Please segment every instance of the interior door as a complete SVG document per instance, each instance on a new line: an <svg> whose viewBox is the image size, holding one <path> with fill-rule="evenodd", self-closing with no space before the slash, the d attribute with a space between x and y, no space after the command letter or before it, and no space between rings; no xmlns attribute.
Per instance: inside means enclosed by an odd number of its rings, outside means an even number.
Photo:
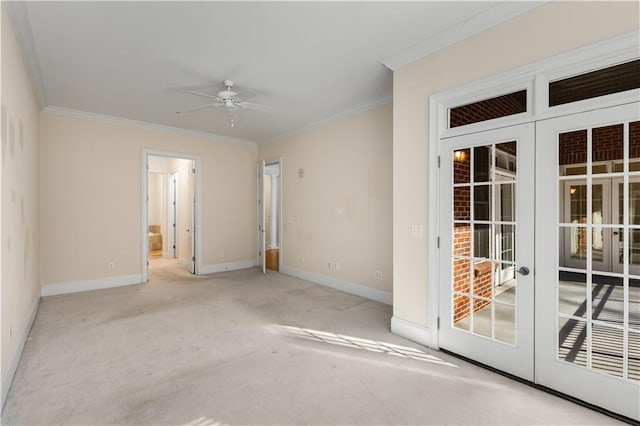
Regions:
<svg viewBox="0 0 640 426"><path fill-rule="evenodd" d="M536 382L640 421L640 277L636 268L640 262L635 252L640 231L640 216L636 217L636 180L640 173L629 168L640 156L640 105L636 103L541 121L536 124L536 296L536 329L535 370ZM617 232L618 243L613 242L622 266L621 270L603 270L598 263L599 254L594 240L598 235ZM584 221L570 221L561 212L563 189L568 186L584 187ZM599 221L596 213L599 207L597 186L602 179L616 180L613 187L614 213ZM575 237L575 249L584 253L582 265L568 265L563 257L563 239ZM566 174L566 164L587 163L580 175ZM597 166L604 161L623 165L619 170Z"/></svg>
<svg viewBox="0 0 640 426"><path fill-rule="evenodd" d="M441 161L439 185L441 203L439 215L440 237L440 320L439 345L443 348L529 380L533 380L534 364L533 353L534 243L534 124L525 124L474 134L440 140L439 150Z"/></svg>
<svg viewBox="0 0 640 426"><path fill-rule="evenodd" d="M196 259L195 255L196 251L196 237L195 239L196 231L196 192L195 183L196 161L192 160L190 165L191 171L189 174L189 221L190 221L188 238L189 238L189 249L190 253L189 256L190 262L189 269L191 273L196 274Z"/></svg>
<svg viewBox="0 0 640 426"><path fill-rule="evenodd" d="M266 273L266 257L265 253L266 247L265 218L266 214L264 201L265 197L264 181L265 177L265 161L263 160L258 162L257 170L258 180L257 194L258 194L257 200L258 216L258 253L259 265L263 274Z"/></svg>

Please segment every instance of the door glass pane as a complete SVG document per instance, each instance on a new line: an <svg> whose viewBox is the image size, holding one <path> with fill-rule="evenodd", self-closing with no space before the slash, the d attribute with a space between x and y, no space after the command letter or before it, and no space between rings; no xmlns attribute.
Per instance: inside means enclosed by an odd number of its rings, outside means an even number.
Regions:
<svg viewBox="0 0 640 426"><path fill-rule="evenodd" d="M572 184L569 188L570 199L569 210L569 223L587 223L587 186L580 184Z"/></svg>
<svg viewBox="0 0 640 426"><path fill-rule="evenodd" d="M496 180L509 181L515 181L515 176L517 163L516 158L517 153L516 148L517 145L515 141L503 143L495 145Z"/></svg>
<svg viewBox="0 0 640 426"><path fill-rule="evenodd" d="M453 307L452 305L453 319L452 317L453 326L461 330L470 331L470 318L471 308L470 299L468 295L454 294L453 295Z"/></svg>
<svg viewBox="0 0 640 426"><path fill-rule="evenodd" d="M636 229L631 229L629 232L629 249L630 247L629 260L630 266L640 266L640 230Z"/></svg>
<svg viewBox="0 0 640 426"><path fill-rule="evenodd" d="M560 176L564 175L563 170L565 166L577 164L584 166L586 172L587 154L587 130L579 130L577 131L567 132L559 134L559 149L558 154L559 156Z"/></svg>
<svg viewBox="0 0 640 426"><path fill-rule="evenodd" d="M488 221L492 219L491 204L491 193L492 185L482 185L480 186L475 186L473 191L474 197L474 220L484 221Z"/></svg>
<svg viewBox="0 0 640 426"><path fill-rule="evenodd" d="M478 147L474 147L473 152L474 157L473 158L474 182L487 182L491 180L491 157L492 146L479 146Z"/></svg>
<svg viewBox="0 0 640 426"><path fill-rule="evenodd" d="M496 268L496 272L494 292L494 296L495 300L503 303L516 304L516 289L517 285L515 267L513 264L499 263Z"/></svg>
<svg viewBox="0 0 640 426"><path fill-rule="evenodd" d="M472 261L468 258L453 258L453 286L452 290L456 292L469 293L470 280L471 276L472 266Z"/></svg>
<svg viewBox="0 0 640 426"><path fill-rule="evenodd" d="M491 298L492 294L493 278L493 274L492 267L496 264L491 261L482 261L474 264L473 289L473 295L487 298Z"/></svg>
<svg viewBox="0 0 640 426"><path fill-rule="evenodd" d="M495 314L494 312L495 318L494 331L496 339L509 344L515 344L516 342L515 326L516 322L516 311L514 306L496 303L494 305Z"/></svg>
<svg viewBox="0 0 640 426"><path fill-rule="evenodd" d="M490 231L491 225L487 224L473 224L473 236L474 257L478 258L482 258L491 259L490 241L491 243L491 233Z"/></svg>
<svg viewBox="0 0 640 426"><path fill-rule="evenodd" d="M571 266L568 260L586 260L587 254L587 227L560 227L560 238L563 240L565 249L564 252L564 262L560 262L560 266Z"/></svg>
<svg viewBox="0 0 640 426"><path fill-rule="evenodd" d="M618 124L614 125L592 129L592 162L614 161L623 159L623 124ZM595 163L593 169L593 174L606 173L607 167L595 167Z"/></svg>
<svg viewBox="0 0 640 426"><path fill-rule="evenodd" d="M596 320L620 326L622 326L624 321L624 287L623 278L599 275L594 274L592 277L592 318Z"/></svg>
<svg viewBox="0 0 640 426"><path fill-rule="evenodd" d="M592 346L591 350L592 362L592 369L603 372L614 376L623 377L623 333L621 329L596 324L592 324L591 338Z"/></svg>
<svg viewBox="0 0 640 426"><path fill-rule="evenodd" d="M470 183L470 164L471 160L470 149L466 149L456 150L453 153L453 160L454 182L455 184L466 183Z"/></svg>
<svg viewBox="0 0 640 426"><path fill-rule="evenodd" d="M492 304L490 300L474 299L473 328L474 335L476 334L491 338L492 336Z"/></svg>
<svg viewBox="0 0 640 426"><path fill-rule="evenodd" d="M583 366L587 366L587 343L586 322L578 320L558 317L558 358L567 362Z"/></svg>
<svg viewBox="0 0 640 426"><path fill-rule="evenodd" d="M631 182L629 185L629 224L634 225L640 225L640 182Z"/></svg>
<svg viewBox="0 0 640 426"><path fill-rule="evenodd" d="M495 239L494 246L496 250L495 259L504 262L515 262L515 225L508 225L498 224L494 225L495 233Z"/></svg>
<svg viewBox="0 0 640 426"><path fill-rule="evenodd" d="M604 261L605 240L604 233L604 228L595 226L592 229L592 269L597 270L609 271L609 262L607 261L604 265L596 264Z"/></svg>
<svg viewBox="0 0 640 426"><path fill-rule="evenodd" d="M628 345L629 349L628 362L628 376L629 380L634 381L640 384L640 333L630 331L628 337Z"/></svg>
<svg viewBox="0 0 640 426"><path fill-rule="evenodd" d="M454 187L454 201L453 216L454 220L459 221L470 221L470 186L465 186L463 187Z"/></svg>
<svg viewBox="0 0 640 426"><path fill-rule="evenodd" d="M598 184L594 183L592 186L592 223L595 224L611 223L609 218L610 214L605 214L604 208L603 191L603 184ZM609 210L609 206L607 206L607 213Z"/></svg>
<svg viewBox="0 0 640 426"><path fill-rule="evenodd" d="M515 184L511 183L505 184L496 185L495 203L496 219L498 221L509 222L513 222L515 218Z"/></svg>
<svg viewBox="0 0 640 426"><path fill-rule="evenodd" d="M640 121L639 121L629 123L629 146L630 172L631 170L631 164L635 164L634 159L640 159Z"/></svg>
<svg viewBox="0 0 640 426"><path fill-rule="evenodd" d="M640 332L640 280L634 279L629 279L628 300L628 310L629 320L628 318L629 327Z"/></svg>
<svg viewBox="0 0 640 426"><path fill-rule="evenodd" d="M579 317L585 317L587 312L587 305L586 301L587 293L587 275L582 273L559 271L558 304L558 312L564 314Z"/></svg>

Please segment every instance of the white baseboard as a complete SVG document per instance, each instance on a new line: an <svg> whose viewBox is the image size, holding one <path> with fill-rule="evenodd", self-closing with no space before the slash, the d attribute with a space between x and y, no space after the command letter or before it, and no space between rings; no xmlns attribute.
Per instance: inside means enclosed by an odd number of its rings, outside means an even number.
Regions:
<svg viewBox="0 0 640 426"><path fill-rule="evenodd" d="M392 293L375 289L362 285L314 273L283 265L280 271L281 273L309 281L362 297L382 303L392 305Z"/></svg>
<svg viewBox="0 0 640 426"><path fill-rule="evenodd" d="M136 284L140 284L142 280L141 274L135 274L131 275L127 275L110 277L106 278L68 282L46 284L42 285L41 294L43 297L48 296L86 291L124 286Z"/></svg>
<svg viewBox="0 0 640 426"><path fill-rule="evenodd" d="M393 316L391 320L391 332L400 336L434 349L438 349L433 344L431 333L429 327L422 326L406 320Z"/></svg>
<svg viewBox="0 0 640 426"><path fill-rule="evenodd" d="M19 343L15 353L12 356L11 362L8 366L6 374L2 376L1 391L2 410L3 409L7 396L15 374L22 356L23 350L35 319L38 311L40 301L40 297L37 297L36 301L33 306L28 320L21 332Z"/></svg>
<svg viewBox="0 0 640 426"><path fill-rule="evenodd" d="M203 265L199 271L199 275L209 274L214 273L237 270L246 269L256 266L256 259L251 259L249 260L245 260L225 263L209 265Z"/></svg>

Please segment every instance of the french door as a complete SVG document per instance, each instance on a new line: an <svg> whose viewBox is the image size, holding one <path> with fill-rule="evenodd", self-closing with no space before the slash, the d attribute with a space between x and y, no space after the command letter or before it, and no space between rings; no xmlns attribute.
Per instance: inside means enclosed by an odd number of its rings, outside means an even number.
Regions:
<svg viewBox="0 0 640 426"><path fill-rule="evenodd" d="M441 284L439 345L444 348L529 380L534 379L534 273L534 132L534 124L521 125L440 140L440 227L441 249L440 280Z"/></svg>
<svg viewBox="0 0 640 426"><path fill-rule="evenodd" d="M636 103L536 122L536 215L535 382L640 421L640 206L638 202L640 173L635 165L640 159L640 107Z"/></svg>

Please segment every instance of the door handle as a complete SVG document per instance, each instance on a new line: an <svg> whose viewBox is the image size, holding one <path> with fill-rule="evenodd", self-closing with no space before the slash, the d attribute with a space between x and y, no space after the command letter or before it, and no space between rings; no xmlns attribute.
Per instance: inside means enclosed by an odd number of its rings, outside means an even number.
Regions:
<svg viewBox="0 0 640 426"><path fill-rule="evenodd" d="M525 266L518 268L517 270L516 268L516 272L524 276L528 275L530 272L529 268Z"/></svg>

